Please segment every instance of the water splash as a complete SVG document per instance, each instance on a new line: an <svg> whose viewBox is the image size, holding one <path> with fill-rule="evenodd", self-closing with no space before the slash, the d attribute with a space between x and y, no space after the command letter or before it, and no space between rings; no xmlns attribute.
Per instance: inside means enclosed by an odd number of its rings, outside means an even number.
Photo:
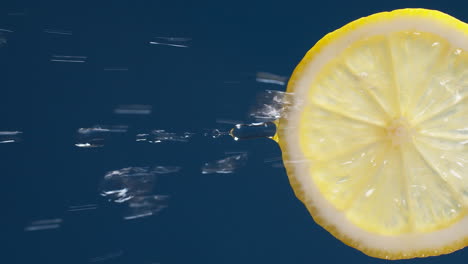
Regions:
<svg viewBox="0 0 468 264"><path fill-rule="evenodd" d="M231 129L230 134L234 140L238 141L239 140L259 138L271 138L275 136L276 130L276 125L271 122L261 122L263 123L240 124L235 125L235 127Z"/></svg>
<svg viewBox="0 0 468 264"><path fill-rule="evenodd" d="M181 167L175 166L156 166L153 168L153 172L157 174L167 174L179 172L181 169Z"/></svg>
<svg viewBox="0 0 468 264"><path fill-rule="evenodd" d="M52 219L47 219L37 220L30 223L29 225L24 228L24 231L39 231L44 230L57 229L61 227L61 223L64 221L60 218L56 218Z"/></svg>
<svg viewBox="0 0 468 264"><path fill-rule="evenodd" d="M223 136L230 136L229 131L224 131L217 129L213 129L209 131L204 133L203 135L206 137L211 137L215 139L220 137Z"/></svg>
<svg viewBox="0 0 468 264"><path fill-rule="evenodd" d="M78 133L84 135L94 134L103 133L123 133L127 132L128 127L126 126L105 126L98 125L88 128L80 128L78 129Z"/></svg>
<svg viewBox="0 0 468 264"><path fill-rule="evenodd" d="M114 134L119 134L126 133L129 127L125 126L106 126L97 125L87 128L79 128L77 131L77 140L75 144L76 147L85 148L98 148L103 147L106 141Z"/></svg>
<svg viewBox="0 0 468 264"><path fill-rule="evenodd" d="M87 58L87 56L83 56L67 55L52 55L51 59L50 60L51 62L55 62L74 63L82 63L86 62Z"/></svg>
<svg viewBox="0 0 468 264"><path fill-rule="evenodd" d="M241 167L245 166L247 162L248 155L247 151L243 153L237 154L236 155L232 155L223 159L212 162L206 163L202 166L201 171L202 174L225 174L234 173L236 169L238 169Z"/></svg>
<svg viewBox="0 0 468 264"><path fill-rule="evenodd" d="M216 121L216 123L223 124L228 124L233 125L237 124L242 123L241 121L237 120L228 119L222 118L217 118Z"/></svg>
<svg viewBox="0 0 468 264"><path fill-rule="evenodd" d="M125 212L123 216L124 220L129 220L146 217L157 214L168 206L169 195L154 194L154 188L159 175L165 175L179 172L181 168L176 166L156 166L154 167L129 167L107 172L101 184L101 196L106 197L108 201L126 205Z"/></svg>
<svg viewBox="0 0 468 264"><path fill-rule="evenodd" d="M149 195L147 196L138 196L130 200L128 204L128 207L124 215L124 220L131 220L155 215L159 213L164 209L168 207L169 195Z"/></svg>
<svg viewBox="0 0 468 264"><path fill-rule="evenodd" d="M264 159L264 162L274 168L284 168L284 166L283 162L282 157L273 157L275 158L270 158Z"/></svg>
<svg viewBox="0 0 468 264"><path fill-rule="evenodd" d="M115 71L119 72L128 71L129 69L130 68L120 67L109 67L102 69L105 71Z"/></svg>
<svg viewBox="0 0 468 264"><path fill-rule="evenodd" d="M157 37L153 38L155 39L154 41L150 41L149 44L156 45L173 47L182 48L186 48L190 47L191 38L183 37Z"/></svg>
<svg viewBox="0 0 468 264"><path fill-rule="evenodd" d="M186 132L180 134L172 132L169 132L165 130L154 130L149 133L148 134L144 133L136 135L136 141L141 142L155 143L170 142L188 142L192 137L196 133Z"/></svg>
<svg viewBox="0 0 468 264"><path fill-rule="evenodd" d="M90 263L103 262L111 260L114 260L123 256L124 252L121 250L113 252L91 258L89 260Z"/></svg>
<svg viewBox="0 0 468 264"><path fill-rule="evenodd" d="M257 97L257 103L250 112L250 117L259 122L264 122L273 121L278 119L284 116L285 112L292 104L292 94L280 91L272 90L267 90L261 93Z"/></svg>
<svg viewBox="0 0 468 264"><path fill-rule="evenodd" d="M58 35L65 35L70 36L68 35L73 35L73 32L68 30L55 29L49 28L47 28L43 30L44 33Z"/></svg>
<svg viewBox="0 0 468 264"><path fill-rule="evenodd" d="M147 115L151 114L152 110L152 106L150 105L132 104L134 105L120 105L116 108L114 109L114 113L116 114L135 115Z"/></svg>
<svg viewBox="0 0 468 264"><path fill-rule="evenodd" d="M0 144L15 143L19 142L23 139L21 137L23 133L24 132L19 131L0 131Z"/></svg>
<svg viewBox="0 0 468 264"><path fill-rule="evenodd" d="M0 33L0 48L6 46L8 42L6 35L1 32Z"/></svg>
<svg viewBox="0 0 468 264"><path fill-rule="evenodd" d="M154 183L155 185L157 171L150 167L129 167L107 172L105 175L101 187L101 196L105 197L110 201L118 203L122 203L131 199L136 196L146 194L152 192Z"/></svg>
<svg viewBox="0 0 468 264"><path fill-rule="evenodd" d="M96 210L98 207L98 205L96 204L85 204L81 205L75 205L69 206L67 211L71 212L84 211Z"/></svg>
<svg viewBox="0 0 468 264"><path fill-rule="evenodd" d="M259 82L263 83L279 85L284 86L286 83L288 78L287 77L274 74L266 72L257 72L256 77L256 81Z"/></svg>
<svg viewBox="0 0 468 264"><path fill-rule="evenodd" d="M27 12L23 11L24 12L19 11L21 12L11 12L6 14L9 16L26 16L27 14Z"/></svg>
<svg viewBox="0 0 468 264"><path fill-rule="evenodd" d="M157 36L159 37L155 37L155 39L163 40L166 41L182 43L183 42L189 42L193 39L186 37L167 37Z"/></svg>

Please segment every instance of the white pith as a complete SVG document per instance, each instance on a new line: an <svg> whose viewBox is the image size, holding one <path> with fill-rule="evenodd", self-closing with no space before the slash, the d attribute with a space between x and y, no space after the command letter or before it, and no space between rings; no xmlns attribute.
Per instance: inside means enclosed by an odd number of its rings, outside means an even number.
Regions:
<svg viewBox="0 0 468 264"><path fill-rule="evenodd" d="M338 210L322 196L312 180L309 167L314 165L306 161L302 153L298 135L293 133L300 122L302 107L298 105L294 109L290 109L288 115L288 127L281 128L286 130L290 128L292 132L284 133L284 140L288 142L287 147L288 158L294 170L295 177L299 182L305 196L305 203L312 204L317 210L318 216L322 218L342 234L357 242L367 248L396 253L403 252L436 250L468 237L468 216L449 227L429 233L417 233L389 236L375 234L362 229L350 222L345 216L343 212ZM337 39L323 49L303 70L301 77L297 78L293 89L295 98L306 98L307 94L316 75L329 60L335 57L352 43L360 39L392 32L410 30L434 33L446 39L455 47L468 51L468 39L463 32L428 18L417 18L401 17L361 27L351 32L344 37Z"/></svg>

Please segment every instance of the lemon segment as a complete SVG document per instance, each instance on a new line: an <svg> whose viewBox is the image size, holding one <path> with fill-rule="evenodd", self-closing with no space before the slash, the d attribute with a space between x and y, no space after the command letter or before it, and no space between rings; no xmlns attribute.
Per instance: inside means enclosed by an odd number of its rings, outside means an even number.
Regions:
<svg viewBox="0 0 468 264"><path fill-rule="evenodd" d="M468 166L465 165L468 160L468 145L464 144L460 144L456 141L452 140L427 137L422 136L415 140L415 145L417 148L427 161L446 183L459 195L458 199L460 204L464 205L468 204L468 179L464 175L468 175Z"/></svg>
<svg viewBox="0 0 468 264"><path fill-rule="evenodd" d="M436 45L433 49L438 51L438 61L434 58L432 63L433 67L427 70L426 74L421 74L427 79L420 87L424 89L412 89L420 91L414 93L414 98L410 100L412 104L407 112L412 115L411 119L416 123L422 122L431 118L435 115L440 113L452 107L461 100L466 97L467 93L468 75L468 53L459 48L453 47L449 48L447 42L440 38L437 40L433 40Z"/></svg>
<svg viewBox="0 0 468 264"><path fill-rule="evenodd" d="M317 162L311 169L311 174L319 189L322 190L323 195L340 210L345 210L350 208L359 193L355 190L362 190L366 186L368 182L377 172L383 160L384 152L387 148L387 145L376 142L346 154L340 156L328 161Z"/></svg>
<svg viewBox="0 0 468 264"><path fill-rule="evenodd" d="M413 228L412 232L427 232L441 229L452 225L455 221L465 214L466 209L462 208L462 201L459 195L433 167L433 165L423 156L422 152L417 150L412 143L401 146L401 155L404 162L405 177L407 182L405 188L408 188L408 200L410 204Z"/></svg>
<svg viewBox="0 0 468 264"><path fill-rule="evenodd" d="M347 218L352 222L359 227L377 234L388 235L393 235L405 233L412 230L412 222L410 222L410 214L407 196L406 181L402 172L403 168L399 149L391 147L388 143L383 157L375 164L376 170L372 172L368 180L357 189L357 195L352 204L352 206L346 213Z"/></svg>
<svg viewBox="0 0 468 264"><path fill-rule="evenodd" d="M340 67L345 67L355 76L358 86L362 93L368 93L385 112L390 117L394 117L399 115L399 106L397 90L395 88L395 80L392 54L390 51L390 45L388 37L384 36L375 36L369 39L364 39L352 44L341 56L337 61L344 64ZM383 117L379 110L380 117ZM332 66L333 71L336 66ZM394 89L389 89L390 86Z"/></svg>
<svg viewBox="0 0 468 264"><path fill-rule="evenodd" d="M358 120L381 126L385 126L385 120L386 114L377 101L373 98L374 94L370 91L375 87L365 82L362 73L355 73L350 68L343 64L341 60L337 59L325 67L317 81L313 86L307 98L309 101L323 108L340 114L347 117Z"/></svg>
<svg viewBox="0 0 468 264"><path fill-rule="evenodd" d="M287 173L296 195L306 206L315 220L337 238L371 256L389 259L397 259L438 255L452 252L468 245L468 25L438 11L419 9L403 9L359 19L326 36L311 49L295 70L288 84L287 92L293 94L291 106L277 123L278 131L274 138L280 144Z"/></svg>
<svg viewBox="0 0 468 264"><path fill-rule="evenodd" d="M454 101L451 102L452 106L444 107L442 111L436 112L429 118L423 122L418 125L420 129L420 133L431 137L440 138L444 138L450 140L468 140L468 123L466 122L468 115L468 101L465 95L462 99L458 100L458 102ZM459 146L454 146L458 148L463 148L464 143Z"/></svg>
<svg viewBox="0 0 468 264"><path fill-rule="evenodd" d="M389 38L392 56L395 70L394 75L399 93L399 100L401 108L401 114L407 116L410 120L415 112L415 108L414 104L418 102L420 97L427 91L430 95L430 90L427 90L428 84L435 79L443 79L449 76L439 76L439 69L446 68L447 57L452 47L445 39L432 33L415 31L404 31L390 34ZM428 104L419 104L424 107Z"/></svg>
<svg viewBox="0 0 468 264"><path fill-rule="evenodd" d="M382 139L385 132L384 128L367 122L358 120L339 113L332 109L327 109L314 105L304 108L298 130L303 131L300 135L302 150L305 157L317 160L330 160L341 154L345 153Z"/></svg>

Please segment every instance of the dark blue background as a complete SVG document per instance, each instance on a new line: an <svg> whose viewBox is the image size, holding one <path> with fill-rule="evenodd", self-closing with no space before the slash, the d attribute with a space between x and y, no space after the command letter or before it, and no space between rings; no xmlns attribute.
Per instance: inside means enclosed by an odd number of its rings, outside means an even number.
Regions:
<svg viewBox="0 0 468 264"><path fill-rule="evenodd" d="M0 2L0 28L12 29L14 33L5 33L8 43L0 48L0 130L24 130L23 143L0 145L1 212L0 263L89 263L93 258L117 252L120 256L101 263L159 263L164 264L219 263L383 263L346 246L315 224L291 190L284 169L271 168L263 159L280 156L280 150L274 142L266 139L236 142L229 138L211 139L199 136L188 143L135 144L133 134L154 129L200 133L205 129L230 127L215 123L219 118L249 121L246 114L255 103L257 93L275 87L255 83L255 72L265 71L288 76L308 49L325 34L355 19L377 12L406 7L424 7L443 11L468 22L468 3L441 1L324 1L282 2L258 1L242 3L235 1L193 2L136 0L132 1L4 1ZM181 171L164 179L159 191L171 196L170 206L159 216L131 221L122 221L119 207L108 204L98 196L98 186L105 172L123 167L165 165L182 166ZM127 124L130 128L129 135L98 149L81 149L74 146L76 129L96 125ZM201 175L200 165L223 156L224 151L246 151L250 153L248 164L232 175ZM153 106L153 115L128 118L114 115L111 110L118 104L148 104ZM64 221L60 229L24 233L24 228L34 219L61 217ZM189 37L193 39L189 49L148 45L157 36ZM468 250L462 250L450 255L426 259L400 261L406 263L466 263ZM49 58L53 54L89 56L86 63L52 63ZM99 203L97 210L74 213L66 211L69 205ZM74 32L71 37L43 33L44 28L68 29ZM105 67L127 67L128 72L105 72ZM10 16L15 12L25 12L25 16Z"/></svg>

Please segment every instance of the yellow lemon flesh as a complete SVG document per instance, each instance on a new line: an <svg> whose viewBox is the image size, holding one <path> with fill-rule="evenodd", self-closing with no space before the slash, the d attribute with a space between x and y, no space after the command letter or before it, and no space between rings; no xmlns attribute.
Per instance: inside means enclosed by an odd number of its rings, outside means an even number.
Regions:
<svg viewBox="0 0 468 264"><path fill-rule="evenodd" d="M292 105L287 108L285 116L278 120L278 133L276 137L282 149L284 161L291 184L297 196L306 206L316 222L345 243L373 257L395 259L430 256L449 253L468 246L468 25L448 15L437 11L421 9L402 9L361 18L326 36L309 51L293 73L286 92L292 93Z"/></svg>

